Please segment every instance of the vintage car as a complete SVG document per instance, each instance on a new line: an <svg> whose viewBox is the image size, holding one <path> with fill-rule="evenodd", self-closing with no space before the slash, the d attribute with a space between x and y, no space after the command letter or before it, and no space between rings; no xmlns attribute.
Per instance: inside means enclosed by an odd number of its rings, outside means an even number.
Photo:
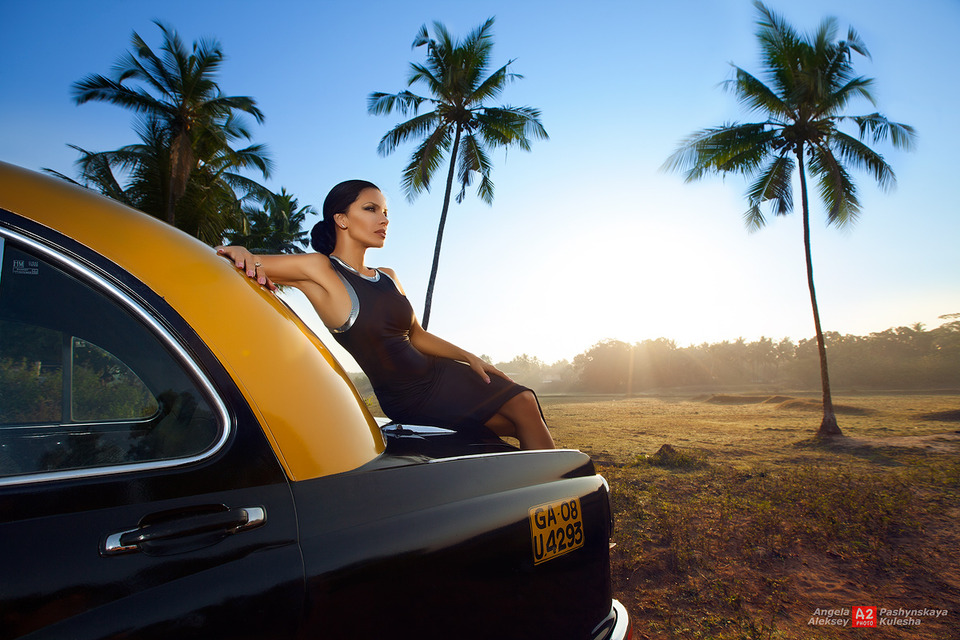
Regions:
<svg viewBox="0 0 960 640"><path fill-rule="evenodd" d="M628 614L610 593L609 548L612 523L607 485L585 454L571 450L521 452L489 434L378 423L323 342L277 297L240 273L210 248L161 221L62 181L0 162L0 638L215 638L622 639L631 635Z"/></svg>

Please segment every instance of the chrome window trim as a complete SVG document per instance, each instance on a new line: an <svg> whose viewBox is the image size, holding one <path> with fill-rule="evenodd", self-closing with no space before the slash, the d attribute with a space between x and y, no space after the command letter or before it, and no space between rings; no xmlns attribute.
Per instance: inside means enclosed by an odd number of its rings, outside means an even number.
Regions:
<svg viewBox="0 0 960 640"><path fill-rule="evenodd" d="M6 227L0 227L0 238L7 238L23 244L85 283L95 285L99 291L141 320L170 351L175 360L181 364L211 405L211 410L220 423L220 437L212 446L193 456L136 463L20 475L0 478L0 487L82 478L133 473L189 465L213 456L221 449L232 434L233 427L227 407L208 378L181 344L157 319L115 284L94 270L40 242ZM87 423L76 423L85 427Z"/></svg>
<svg viewBox="0 0 960 640"><path fill-rule="evenodd" d="M159 411L146 418L133 418L127 419L121 418L110 420L100 420L86 421L78 420L67 422L60 421L56 422L13 423L0 428L5 431L27 431L32 430L41 431L45 429L69 429L74 427L78 430L97 430L97 426L106 428L99 431L110 431L109 427L123 425L146 425L156 420Z"/></svg>

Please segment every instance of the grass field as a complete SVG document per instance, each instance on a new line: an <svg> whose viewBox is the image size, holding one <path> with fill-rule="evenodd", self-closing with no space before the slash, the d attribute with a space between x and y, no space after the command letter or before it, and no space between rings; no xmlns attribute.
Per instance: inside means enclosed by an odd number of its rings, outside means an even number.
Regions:
<svg viewBox="0 0 960 640"><path fill-rule="evenodd" d="M558 445L589 452L611 484L617 526L612 556L615 594L632 612L636 638L791 639L840 638L960 638L960 395L914 395L881 394L837 397L838 419L846 437L828 445L812 439L820 418L817 401L801 396L739 395L624 398L540 398ZM873 629L850 629L854 606L876 607L880 625Z"/></svg>

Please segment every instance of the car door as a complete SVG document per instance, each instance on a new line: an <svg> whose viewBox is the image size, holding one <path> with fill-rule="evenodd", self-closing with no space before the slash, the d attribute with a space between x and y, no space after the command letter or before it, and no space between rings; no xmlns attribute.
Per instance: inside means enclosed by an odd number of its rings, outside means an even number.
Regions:
<svg viewBox="0 0 960 640"><path fill-rule="evenodd" d="M99 255L47 229L0 210L0 577L0 638L267 638L292 637L301 614L304 575L297 542L295 513L288 482L256 420L233 381L190 328L158 295Z"/></svg>

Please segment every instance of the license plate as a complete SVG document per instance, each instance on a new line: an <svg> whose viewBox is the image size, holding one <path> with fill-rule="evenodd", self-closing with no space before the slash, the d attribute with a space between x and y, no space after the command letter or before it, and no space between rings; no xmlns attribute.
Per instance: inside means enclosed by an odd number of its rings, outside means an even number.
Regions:
<svg viewBox="0 0 960 640"><path fill-rule="evenodd" d="M529 508L529 516L531 532L534 564L537 565L568 553L583 546L584 536L581 507L579 498L567 498Z"/></svg>

